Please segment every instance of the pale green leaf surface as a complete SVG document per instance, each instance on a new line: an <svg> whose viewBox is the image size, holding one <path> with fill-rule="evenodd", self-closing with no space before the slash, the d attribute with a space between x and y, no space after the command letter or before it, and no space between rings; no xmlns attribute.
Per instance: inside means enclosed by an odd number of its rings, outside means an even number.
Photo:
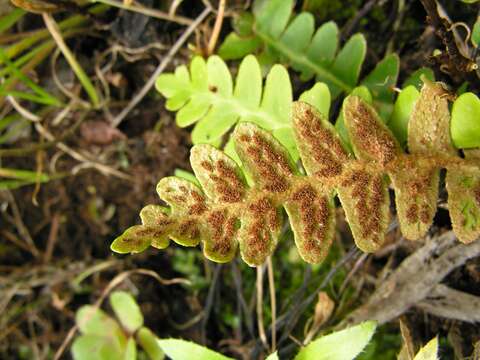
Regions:
<svg viewBox="0 0 480 360"><path fill-rule="evenodd" d="M232 94L232 87L233 89L232 78L230 72L226 64L220 57L216 56L210 56L207 62L208 84L210 89L214 92L218 92L221 96L230 97Z"/></svg>
<svg viewBox="0 0 480 360"><path fill-rule="evenodd" d="M415 104L420 96L420 94L416 87L412 85L407 86L409 87L404 88L398 96L394 106L393 112L388 124L389 127L402 145L406 146L408 135L408 123Z"/></svg>
<svg viewBox="0 0 480 360"><path fill-rule="evenodd" d="M310 43L314 30L314 18L312 14L304 12L295 17L281 36L280 41L282 42L293 51L300 52L304 52Z"/></svg>
<svg viewBox="0 0 480 360"><path fill-rule="evenodd" d="M277 351L273 353L268 356L265 360L280 360L278 356L278 352Z"/></svg>
<svg viewBox="0 0 480 360"><path fill-rule="evenodd" d="M480 147L480 100L474 93L466 93L462 95L454 102L452 110L451 127L451 134L454 145L458 148L471 148Z"/></svg>
<svg viewBox="0 0 480 360"><path fill-rule="evenodd" d="M74 360L124 360L123 354L121 348L116 345L111 339L96 335L83 335L76 338L72 346L72 355Z"/></svg>
<svg viewBox="0 0 480 360"><path fill-rule="evenodd" d="M163 360L165 356L159 344L159 340L147 327L142 327L137 334L137 338L138 342L143 349L147 354L150 360Z"/></svg>
<svg viewBox="0 0 480 360"><path fill-rule="evenodd" d="M275 65L268 74L266 81L261 107L264 110L275 115L275 117L280 123L289 124L291 117L292 89L289 76L287 70L282 65ZM259 125L269 128L276 128L275 124L264 124L260 123Z"/></svg>
<svg viewBox="0 0 480 360"><path fill-rule="evenodd" d="M366 40L362 34L356 34L349 39L337 56L332 67L332 72L340 79L353 89L357 83L360 72L366 53ZM335 84L329 84L333 98L335 98L342 89L339 89ZM316 78L320 80L324 80L318 77ZM329 80L325 79L325 80L328 84Z"/></svg>
<svg viewBox="0 0 480 360"><path fill-rule="evenodd" d="M233 32L227 35L227 36L221 45L218 51L219 56L226 60L237 59L242 58L250 54L255 52L260 46L262 44L259 38L254 36L245 38L238 35Z"/></svg>
<svg viewBox="0 0 480 360"><path fill-rule="evenodd" d="M365 347L369 342L375 331L376 327L376 323L372 321L368 321L355 326L327 335L313 341L308 345L300 350L294 360L353 360Z"/></svg>
<svg viewBox="0 0 480 360"><path fill-rule="evenodd" d="M132 295L126 292L122 291L115 291L110 295L109 299L111 307L125 329L131 333L133 333L139 328L143 325L143 316L138 305Z"/></svg>
<svg viewBox="0 0 480 360"><path fill-rule="evenodd" d="M137 358L137 350L135 340L133 337L129 338L123 355L123 360L136 360Z"/></svg>
<svg viewBox="0 0 480 360"><path fill-rule="evenodd" d="M471 39L471 40L475 47L478 47L480 42L480 19L477 19L472 30Z"/></svg>
<svg viewBox="0 0 480 360"><path fill-rule="evenodd" d="M317 61L324 66L328 67L332 64L336 54L338 46L338 36L339 31L337 26L335 22L331 21L324 24L318 29L314 35L311 43L307 51L307 56L309 59L313 59Z"/></svg>
<svg viewBox="0 0 480 360"><path fill-rule="evenodd" d="M262 95L262 76L260 66L255 56L249 55L244 59L240 65L236 81L234 96L244 106L249 109L254 109L258 107L260 103Z"/></svg>
<svg viewBox="0 0 480 360"><path fill-rule="evenodd" d="M318 82L310 89L306 91L300 95L299 100L307 103L313 106L327 119L329 118L329 114L331 102L331 97L329 89L327 85L323 83Z"/></svg>
<svg viewBox="0 0 480 360"><path fill-rule="evenodd" d="M436 337L431 340L423 347L420 350L415 356L413 360L438 360L438 338Z"/></svg>
<svg viewBox="0 0 480 360"><path fill-rule="evenodd" d="M189 360L193 359L198 360L232 360L232 359L214 351L200 345L187 341L179 339L162 339L157 341L166 355L173 360Z"/></svg>
<svg viewBox="0 0 480 360"><path fill-rule="evenodd" d="M256 26L262 31L273 37L278 37L284 30L292 13L293 4L293 0L261 0L254 3L254 13L256 21Z"/></svg>

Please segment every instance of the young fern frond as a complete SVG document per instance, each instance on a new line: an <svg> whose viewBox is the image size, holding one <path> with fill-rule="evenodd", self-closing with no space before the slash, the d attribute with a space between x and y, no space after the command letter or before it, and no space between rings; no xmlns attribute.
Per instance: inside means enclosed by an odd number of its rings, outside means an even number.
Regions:
<svg viewBox="0 0 480 360"><path fill-rule="evenodd" d="M176 72L159 76L156 83L157 90L167 98L166 109L177 112L176 119L178 126L183 127L196 124L192 132L192 142L196 144L207 143L218 146L224 136L237 122L246 121L254 123L270 131L287 148L294 158L298 160L298 153L294 140L291 124L292 88L287 70L281 65L273 66L266 78L264 87L260 66L256 58L251 55L245 58L240 65L234 86L230 72L224 61L219 56L210 56L206 62L200 57L195 57L190 64L190 72L185 65L177 67ZM300 96L312 104L310 93L320 93L321 98L326 100L324 107L327 112L330 105L330 96L325 85L317 84L310 90ZM232 143L226 145L226 150L229 155L234 156Z"/></svg>
<svg viewBox="0 0 480 360"><path fill-rule="evenodd" d="M221 151L207 144L193 146L191 153L191 164L202 189L184 179L169 177L161 180L157 188L160 198L170 205L170 209L149 205L141 211L142 225L131 227L113 242L112 250L123 253L142 251L150 245L159 248L167 247L170 238L183 246L194 246L202 242L205 257L217 262L227 262L233 258L238 245L242 257L247 264L254 266L262 264L275 248L283 222L283 208L288 216L300 256L308 263L320 263L327 254L335 232L334 195L338 194L357 245L362 251L373 252L383 245L390 220L389 179L393 188L401 231L408 239L416 239L426 234L436 210L440 169L447 169L448 204L454 230L461 242L469 243L480 236L480 158L474 149L461 158L451 144L449 129L450 116L445 92L439 84L426 82L409 121L408 142L410 153L404 153L397 141L372 107L359 97L351 96L346 99L343 109L346 129L351 140L353 154L346 152L334 127L314 107L302 102L295 103L293 113L295 138L306 175L299 172L286 149L267 131L250 122L239 123L233 134L235 148L245 170L252 180L252 185L247 185L241 170L235 162Z"/></svg>
<svg viewBox="0 0 480 360"><path fill-rule="evenodd" d="M301 73L302 80L308 80L314 77L319 81L326 83L329 87L334 99L342 92L351 93L358 84L359 77L366 52L366 40L362 34L354 34L339 51L339 31L337 25L333 22L328 22L324 24L315 31L314 17L311 13L303 12L296 16L292 16L293 0L268 0L266 1L256 1L252 15L247 13L239 17L235 25L236 31L229 34L219 49L219 55L225 59L239 59L250 53L259 53L263 61L271 64L278 62L289 64L292 68ZM377 102L391 103L393 96L392 88L396 83L399 70L399 60L397 54L391 54L384 58L376 67L363 81L361 85L367 86Z"/></svg>

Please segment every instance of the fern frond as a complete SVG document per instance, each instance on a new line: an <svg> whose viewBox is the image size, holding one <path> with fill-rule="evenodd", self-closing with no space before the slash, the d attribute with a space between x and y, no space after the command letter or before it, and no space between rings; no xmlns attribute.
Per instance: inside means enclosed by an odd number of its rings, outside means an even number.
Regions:
<svg viewBox="0 0 480 360"><path fill-rule="evenodd" d="M333 99L343 92L351 93L358 84L361 70L365 57L367 44L364 36L360 34L353 35L339 51L339 31L337 25L333 22L325 23L315 31L314 16L306 11L292 17L293 0L265 0L255 2L253 16L246 14L237 19L241 26L235 26L237 31L229 34L219 49L219 55L225 59L238 59L251 53L259 53L263 60L271 64L277 62L288 64L294 69L301 73L302 80L307 80L313 77L329 86ZM369 75L365 78L361 84L367 86L372 93L376 101L391 103L393 95L392 87L396 84L399 70L399 59L395 53L384 58Z"/></svg>
<svg viewBox="0 0 480 360"><path fill-rule="evenodd" d="M224 61L218 56L210 56L207 61L200 57L196 57L192 60L189 71L186 66L179 66L174 73L160 75L156 82L156 89L167 98L166 109L176 112L176 121L179 127L185 127L196 123L192 133L192 143L197 144L206 143L218 146L221 142L224 135L238 122L246 121L255 123L261 127L271 131L276 138L286 147L294 158L298 160L298 152L295 145L291 123L291 108L293 100L292 88L287 70L281 65L273 66L266 78L264 87L260 66L256 58L251 55L245 58L240 65L234 84L229 70ZM326 109L327 113L330 105L330 95L325 85L317 84L300 97L311 104L320 103L317 107ZM233 156L233 146L227 145L226 150L229 155Z"/></svg>
<svg viewBox="0 0 480 360"><path fill-rule="evenodd" d="M431 224L436 210L440 169L447 169L448 202L454 230L460 241L467 243L480 236L480 157L477 150L468 151L465 158L461 158L451 144L449 129L450 117L445 91L439 84L426 82L415 105L409 124L408 139L410 153L406 154L373 107L357 96L349 96L344 103L343 116L354 153L346 152L335 129L322 114L310 105L302 102L295 103L293 111L294 136L306 174L299 172L286 148L268 131L251 122L243 122L237 125L232 136L236 152L241 160L245 174L232 159L223 152L208 144L195 145L191 151L191 165L202 188L186 180L170 176L161 180L157 188L160 198L169 205L170 209L149 205L141 211L142 225L132 227L112 243L112 250L122 253L142 251L149 245L159 248L167 247L169 238L184 246L195 246L201 243L206 257L217 262L227 262L233 258L238 245L242 257L247 264L254 266L262 264L275 248L283 222L283 208L288 217L299 253L304 260L310 263L320 263L327 255L335 233L334 195L338 194L357 245L363 251L372 252L382 247L390 219L388 187L391 178L401 231L408 238L415 239L424 235ZM249 176L253 183L248 186L244 175Z"/></svg>

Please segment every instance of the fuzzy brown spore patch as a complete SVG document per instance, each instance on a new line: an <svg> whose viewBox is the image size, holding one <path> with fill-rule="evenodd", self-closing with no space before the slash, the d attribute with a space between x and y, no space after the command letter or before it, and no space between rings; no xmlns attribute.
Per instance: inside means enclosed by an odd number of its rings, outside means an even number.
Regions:
<svg viewBox="0 0 480 360"><path fill-rule="evenodd" d="M182 237L183 239L194 240L198 240L200 237L200 231L198 221L195 219L189 219L181 222L178 227L178 235Z"/></svg>
<svg viewBox="0 0 480 360"><path fill-rule="evenodd" d="M326 246L328 247L328 239L327 239L331 217L328 200L325 196L319 195L311 185L304 185L292 194L289 207L294 206L294 211L298 211L300 220L300 225L301 241L296 243L303 247L300 251L303 257L309 259L312 263L321 258ZM296 224L291 225L296 228Z"/></svg>
<svg viewBox="0 0 480 360"><path fill-rule="evenodd" d="M475 188L473 192L474 192L474 195L477 206L480 207L480 184L478 184L476 188Z"/></svg>
<svg viewBox="0 0 480 360"><path fill-rule="evenodd" d="M304 159L304 165L309 172L320 177L334 177L340 175L343 170L343 163L348 160L348 156L339 141L330 130L326 128L322 125L321 120L306 104L301 104L303 110L298 109L297 111L301 111L301 116L297 115L295 121L297 138L299 138L299 147ZM312 166L308 160L309 158L313 158Z"/></svg>
<svg viewBox="0 0 480 360"><path fill-rule="evenodd" d="M207 204L206 206L205 198L195 191L192 190L190 193L191 199L193 200L193 204L190 206L188 214L193 215L199 216L203 214L207 209Z"/></svg>
<svg viewBox="0 0 480 360"><path fill-rule="evenodd" d="M450 112L448 106L448 92L439 84L426 82L422 88L420 96L415 105L410 118L408 126L408 148L411 153L421 154L437 154L456 155L456 151L452 145L450 134Z"/></svg>
<svg viewBox="0 0 480 360"><path fill-rule="evenodd" d="M384 183L381 176L377 175L373 175L361 170L351 172L353 173L342 183L343 187L348 188L354 204L355 213L356 217L355 222L361 230L361 237L368 238L375 243L378 243L381 230L381 226L383 221L381 209L385 199Z"/></svg>
<svg viewBox="0 0 480 360"><path fill-rule="evenodd" d="M211 237L208 241L212 243L210 246L212 251L222 256L227 256L232 250L233 242L235 235L235 226L236 218L232 216L230 217L228 216L228 212L223 210L217 210L213 211L207 215L207 222L209 226Z"/></svg>
<svg viewBox="0 0 480 360"><path fill-rule="evenodd" d="M279 151L275 151L274 147L258 131L251 136L253 137L240 135L240 140L246 142L246 153L249 157L249 162L255 173L257 181L268 191L275 193L281 193L287 191L289 187L288 177L292 175L293 172L284 154L280 153Z"/></svg>
<svg viewBox="0 0 480 360"><path fill-rule="evenodd" d="M345 113L345 121L353 145L357 156L362 159L369 160L371 159L384 166L396 158L399 153L399 147L395 140L389 131L380 121L377 114L374 113L372 108L358 97L349 97L346 101L344 109Z"/></svg>
<svg viewBox="0 0 480 360"><path fill-rule="evenodd" d="M246 235L244 250L244 257L248 259L252 264L258 265L262 263L269 254L272 249L272 246L275 240L274 237L281 225L281 220L278 211L272 203L270 199L266 198L261 198L248 205L247 210L246 218L248 218L245 231Z"/></svg>

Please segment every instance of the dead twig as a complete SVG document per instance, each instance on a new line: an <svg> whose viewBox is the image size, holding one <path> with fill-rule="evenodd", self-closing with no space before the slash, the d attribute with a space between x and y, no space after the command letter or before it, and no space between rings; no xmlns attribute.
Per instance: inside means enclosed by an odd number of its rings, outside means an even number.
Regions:
<svg viewBox="0 0 480 360"><path fill-rule="evenodd" d="M403 314L410 308L420 303L430 295L435 287L454 269L464 264L467 260L480 255L480 240L468 245L459 243L453 232L449 231L443 235L427 240L424 246L405 259L401 264L377 289L366 303L346 318L338 327L341 328L367 320L375 320L380 324L390 321Z"/></svg>
<svg viewBox="0 0 480 360"><path fill-rule="evenodd" d="M211 36L208 44L207 51L207 55L209 55L213 54L219 36L223 21L225 13L226 0L220 0L216 18Z"/></svg>
<svg viewBox="0 0 480 360"><path fill-rule="evenodd" d="M268 278L270 297L271 309L271 317L272 315L271 324L271 352L273 353L276 349L276 303L275 286L273 269L273 265L272 260L270 255L267 260L267 264Z"/></svg>
<svg viewBox="0 0 480 360"><path fill-rule="evenodd" d="M473 322L480 322L480 297L469 294L464 292L449 288L448 286L441 284L437 284L430 292L426 298L415 306L435 316L472 323Z"/></svg>

